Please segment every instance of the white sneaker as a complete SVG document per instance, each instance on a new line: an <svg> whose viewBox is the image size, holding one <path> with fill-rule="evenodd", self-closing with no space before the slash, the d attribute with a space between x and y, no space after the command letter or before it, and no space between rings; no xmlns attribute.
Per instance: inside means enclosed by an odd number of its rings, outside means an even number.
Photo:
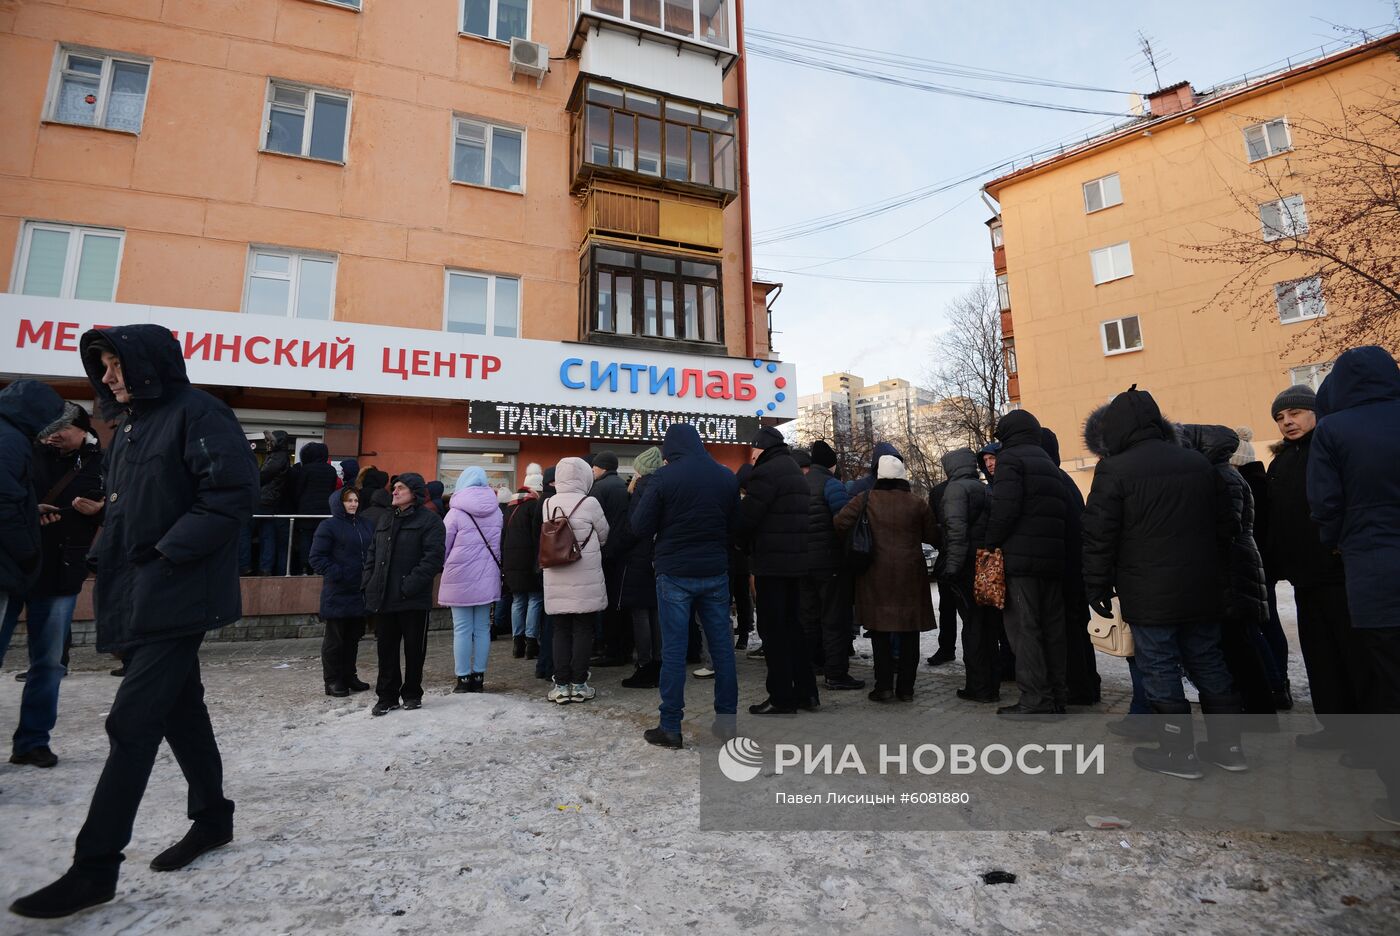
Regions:
<svg viewBox="0 0 1400 936"><path fill-rule="evenodd" d="M698 679L710 679L715 677L715 671L711 668L703 667L693 671L692 675Z"/></svg>
<svg viewBox="0 0 1400 936"><path fill-rule="evenodd" d="M561 704L569 704L572 700L571 686L568 684L557 684L556 682L547 695L547 700Z"/></svg>
<svg viewBox="0 0 1400 936"><path fill-rule="evenodd" d="M576 702L585 702L593 699L596 695L596 690L585 682L570 685L571 701Z"/></svg>

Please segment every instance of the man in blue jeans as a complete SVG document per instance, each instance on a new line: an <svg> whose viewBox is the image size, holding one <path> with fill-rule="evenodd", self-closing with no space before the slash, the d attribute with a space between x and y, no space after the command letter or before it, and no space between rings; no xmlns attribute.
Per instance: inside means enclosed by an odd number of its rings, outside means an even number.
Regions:
<svg viewBox="0 0 1400 936"><path fill-rule="evenodd" d="M737 710L737 678L729 618L729 549L731 522L739 501L736 476L706 453L695 427L679 423L669 426L662 447L663 465L628 519L636 537L655 536L654 566L657 573L658 612L662 642L660 681L660 726L644 732L647 743L675 749L682 748L681 722L683 714L689 620L697 613L714 668L716 725L718 733L731 735Z"/></svg>

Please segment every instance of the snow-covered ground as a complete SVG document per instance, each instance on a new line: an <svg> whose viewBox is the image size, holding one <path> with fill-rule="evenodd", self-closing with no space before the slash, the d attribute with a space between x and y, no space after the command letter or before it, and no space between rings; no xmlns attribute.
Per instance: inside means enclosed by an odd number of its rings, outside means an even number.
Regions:
<svg viewBox="0 0 1400 936"><path fill-rule="evenodd" d="M146 864L185 830L183 778L163 748L139 818L116 901L66 921L41 924L0 913L0 933L146 934L613 933L1184 933L1394 933L1400 916L1400 849L1383 841L1322 835L1099 832L1087 829L1057 833L705 833L698 831L699 752L656 750L639 738L655 713L601 698L598 707L550 705L530 687L480 695L447 695L445 677L434 675L424 709L371 719L366 695L338 701L318 694L317 642L286 641L271 656L228 645L206 647L204 672L209 702L224 754L228 793L237 801L236 842L178 873L154 874ZM62 760L52 771L0 765L0 859L5 870L4 902L62 873L107 749L101 721L117 685L90 652L80 651L65 683L55 748ZM7 671L0 681L0 720L16 718L20 688ZM987 886L980 875L996 868L1017 874L1015 885ZM445 666L446 644L437 640L430 665Z"/></svg>

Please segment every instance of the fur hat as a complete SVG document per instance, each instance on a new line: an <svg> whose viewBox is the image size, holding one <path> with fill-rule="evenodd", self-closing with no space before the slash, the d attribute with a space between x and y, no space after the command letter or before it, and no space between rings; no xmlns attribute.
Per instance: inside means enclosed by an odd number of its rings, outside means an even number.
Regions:
<svg viewBox="0 0 1400 936"><path fill-rule="evenodd" d="M1316 411L1316 394L1311 387L1304 385L1293 385L1276 396L1270 410L1271 417L1276 419L1279 413L1288 409L1295 409Z"/></svg>
<svg viewBox="0 0 1400 936"><path fill-rule="evenodd" d="M76 426L86 433L91 433L91 423L87 412L82 406L70 401L65 401L62 413L59 418L45 427L37 434L36 438L43 439L70 426Z"/></svg>
<svg viewBox="0 0 1400 936"><path fill-rule="evenodd" d="M816 440L811 447L811 459L813 464L830 469L835 468L837 464L837 455L828 443L823 440Z"/></svg>
<svg viewBox="0 0 1400 936"><path fill-rule="evenodd" d="M877 480L907 480L907 471L903 461L891 455L882 455L878 461Z"/></svg>

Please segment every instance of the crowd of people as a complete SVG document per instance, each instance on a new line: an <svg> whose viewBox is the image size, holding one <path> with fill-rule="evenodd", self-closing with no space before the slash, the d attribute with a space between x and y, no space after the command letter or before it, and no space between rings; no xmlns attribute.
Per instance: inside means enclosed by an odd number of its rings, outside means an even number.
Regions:
<svg viewBox="0 0 1400 936"><path fill-rule="evenodd" d="M87 412L35 380L14 381L0 393L0 653L26 610L29 664L11 762L45 768L57 763L50 746L76 594L93 571L97 650L120 656L123 676L105 723L112 745L66 875L10 907L25 916L54 918L109 899L160 741L167 741L189 783L189 833L151 863L171 871L232 840L234 804L223 793L221 758L204 702L197 654L205 634L241 617L239 574L277 569L279 545L291 540L292 563L320 575L324 691L337 698L372 689L358 674L357 647L372 628L378 654L372 716L421 709L431 609L451 609L456 693L485 692L494 625L509 623L513 658L526 660L559 706L593 700L597 668L633 665L620 687L658 692L658 724L643 734L649 744L680 749L687 676L713 680L714 732L733 737L738 706L737 651L764 659L766 699L747 708L754 717L818 710L822 692L866 689L849 668L861 628L872 641L874 704L910 703L916 695L923 632L943 627L931 667L954 660L959 617L966 677L958 699L992 706L1013 681L1019 698L995 710L1004 719L1053 719L1100 700L1090 614L1125 622L1133 632L1133 706L1114 731L1153 742L1133 751L1140 767L1179 778L1202 778L1204 762L1233 772L1247 769L1238 716L1291 709L1287 642L1277 611L1276 582L1293 584L1301 650L1321 731L1297 737L1300 748L1337 749L1348 766L1376 768L1390 795L1374 806L1381 818L1400 825L1400 756L1357 735L1344 715L1400 712L1400 368L1379 346L1346 351L1316 394L1305 385L1284 388L1268 411L1283 436L1267 469L1255 456L1248 431L1167 421L1147 391L1127 389L1087 417L1083 440L1098 461L1087 500L1060 463L1058 437L1024 409L1000 417L992 444L943 455L944 480L925 496L912 489L899 451L878 443L867 473L846 480L830 443L795 448L771 426L750 440L750 461L735 473L710 456L693 426L672 423L661 445L637 454L627 482L612 451L528 467L517 491L493 491L482 468L464 469L450 487L346 460L336 471L323 444L307 444L294 465L288 435L269 432L261 465L228 406L189 384L179 343L159 325L90 329L79 346L103 418L118 424L104 453ZM1182 677L1197 688L1208 734L1197 743ZM327 517L287 537L277 513ZM936 546L937 615L923 546Z"/></svg>

